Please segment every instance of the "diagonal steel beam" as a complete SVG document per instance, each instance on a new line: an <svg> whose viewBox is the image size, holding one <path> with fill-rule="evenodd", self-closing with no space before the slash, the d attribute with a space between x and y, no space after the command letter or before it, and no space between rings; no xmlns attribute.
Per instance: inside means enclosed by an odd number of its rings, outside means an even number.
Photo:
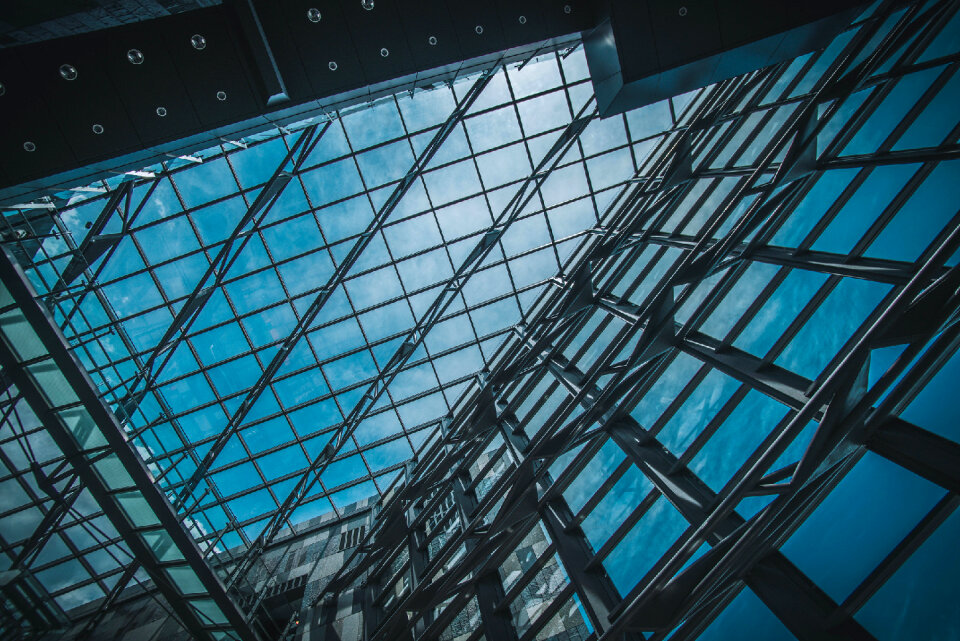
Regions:
<svg viewBox="0 0 960 641"><path fill-rule="evenodd" d="M261 191L204 275L199 281L146 363L142 365L128 391L115 410L116 418L122 422L130 419L149 390L150 381L157 377L167 360L162 361L150 378L143 378L141 374L150 372L153 366L153 359L165 351L169 360L179 342L184 337L189 326L199 313L219 282L224 276L232 261L228 261L229 245L237 238L243 235L240 247L234 257L242 250L250 235L241 233L246 223L260 211L260 220L269 212L269 208L289 181L290 175L282 170L301 146L295 166L303 162L325 132L325 128L317 135L315 126L306 130L275 171L273 176ZM133 561L112 589L104 603L117 599L131 580L139 566L138 561ZM215 284L206 287L202 287L219 262L226 262L224 268L215 274ZM101 618L95 616L84 629L90 635ZM158 184L155 180L137 210L137 214ZM138 391L135 385L142 380L146 385ZM133 222L127 219L124 226L128 226ZM179 505L175 505L175 509L179 510Z"/></svg>
<svg viewBox="0 0 960 641"><path fill-rule="evenodd" d="M388 499L381 513L389 513L406 501L415 499L432 478L451 477L445 470L464 469L477 453L464 450L474 444L479 448L483 442L473 438L463 442L463 434L470 432L468 424L475 422L474 412L466 412L441 420L440 438L435 440L415 464L412 477L418 481L387 490ZM541 355L537 345L547 345L542 340L532 340L542 329L552 327L546 334L557 337L557 322L566 331L575 331L570 322L575 316L569 315L544 325L545 319L555 317L554 311L569 308L568 297L577 295L576 288L562 288L549 289L544 298L544 304L537 306L534 318L517 330L519 338L508 341L494 371L481 382L481 386L473 396L474 400L486 395L492 398L493 391L501 388L524 369L523 362L531 363ZM345 585L375 558L381 528L375 527L368 532L362 545L357 547L337 573L327 589L335 591L337 585ZM617 235L612 227L598 236L588 236L583 252L568 271L575 274L597 256L610 256ZM501 494L517 483L515 471L500 479L473 512L474 521L479 522ZM544 471L563 450L553 447L553 429L547 431L529 454L540 462ZM632 218L636 190L627 190L611 204L608 210L613 218ZM462 592L454 597L454 602L437 617L426 632L439 632L466 601L466 595ZM448 541L432 564L442 563L461 541L471 541L472 525L468 525L463 534ZM511 549L517 542L503 541L502 546ZM667 143L662 140L659 144L663 149ZM572 433L567 425L562 431Z"/></svg>
<svg viewBox="0 0 960 641"><path fill-rule="evenodd" d="M920 292L930 276L955 249L960 230L955 230L918 269L907 286L902 289L886 310L848 352L846 356L810 394L808 399L760 456L752 460L750 467L714 504L710 513L662 567L654 581L630 599L627 609L634 611L651 598L656 582L665 580L679 571L682 559L688 559L698 542L719 528L741 498L761 481L761 476L783 449L786 441L824 405L842 401L843 415L832 421L830 447L821 448L810 463L819 474L796 476L781 496L764 511L764 517L747 523L746 530L718 555L704 580L717 581L747 559L759 560L756 553L786 537L791 528L810 511L817 501L816 495L827 489L852 467L857 457L852 452L839 462L830 462L835 451L849 449L853 429L862 424L862 417L897 375L892 369L867 392L856 397L853 407L846 409L846 399L835 397L836 389L843 389L843 382L863 366L862 351L883 337L905 311L914 308ZM912 336L908 352L915 355L954 311L952 304L938 311L939 318L928 319L923 335ZM907 391L901 388L888 395L885 402L893 403ZM809 447L803 461L812 454ZM821 469L830 464L831 470Z"/></svg>
<svg viewBox="0 0 960 641"><path fill-rule="evenodd" d="M111 195L85 237L62 272L60 278L51 290L54 294L58 293L73 282L78 276L108 250L113 248L122 238L122 234L111 234L101 235L109 220L117 210L122 200L129 200L132 189L132 182L128 181L121 184Z"/></svg>
<svg viewBox="0 0 960 641"><path fill-rule="evenodd" d="M799 641L875 641L877 640L850 615L836 621L835 616L839 609L835 602L811 580L804 575L781 553L772 553L756 564L745 578L747 584L782 622Z"/></svg>
<svg viewBox="0 0 960 641"><path fill-rule="evenodd" d="M128 415L133 411L172 356L215 289L220 286L232 264L252 236L251 232L257 228L292 177L292 172L305 158L304 152L317 134L317 124L306 128L281 162L270 179L238 222L186 299L182 308L146 360L137 372L120 404ZM291 171L284 170L295 157ZM234 252L234 246L239 240L239 245Z"/></svg>
<svg viewBox="0 0 960 641"><path fill-rule="evenodd" d="M594 628L602 632L609 625L618 600L615 589L608 576L600 568L590 565L590 546L575 520L565 499L559 494L552 497L538 514L552 541L570 580L577 592ZM502 431L517 460L525 460L525 452L530 444L529 438L509 420L502 422Z"/></svg>
<svg viewBox="0 0 960 641"><path fill-rule="evenodd" d="M78 475L189 631L199 639L216 639L221 634L245 641L259 641L213 569L205 563L195 542L182 525L163 492L153 482L152 477L78 361L69 350L67 342L13 258L4 250L0 259L0 309L4 309L0 333L0 362L53 440L70 461Z"/></svg>
<svg viewBox="0 0 960 641"><path fill-rule="evenodd" d="M757 590L771 589L770 601L775 602L785 593L803 593L804 608L798 608L801 613L809 611L814 614L805 620L800 620L797 612L787 612L783 610L790 607L790 601L780 600L773 609L784 619L790 621L790 629L805 639L815 639L839 636L843 638L868 638L858 626L836 628L836 621L831 621L830 610L836 609L836 604L826 604L822 599L822 594L796 581L797 576L791 572L785 572L782 563L772 563L762 568L768 570ZM809 417L811 410L808 406L813 398L810 382L784 370L764 371L764 364L758 359L745 359L740 357L750 355L733 353L733 358L720 357L718 365L740 370L749 369L747 378L755 382L762 381L771 394L779 394L790 405L807 411ZM836 383L813 404L818 408L832 404L836 394ZM587 385L568 376L564 384L572 394L582 394ZM635 322L639 325L649 315L650 310L638 309ZM913 280L914 270L910 269L906 279L899 276L896 284L904 285ZM700 346L705 354L716 349L702 340ZM664 312L661 316L664 323L673 322L672 314ZM850 401L855 402L859 397L853 393L850 399L844 398L844 406ZM844 378L849 379L851 374L846 367L842 373ZM932 272L928 270L924 276L928 283L932 276ZM828 264L830 269L839 269L840 265ZM790 584L791 590L784 589L782 584ZM665 284L669 287L672 283L666 279ZM711 260L702 262L713 262L714 256L710 256ZM694 341L701 338L693 334ZM701 268L697 273L705 273Z"/></svg>
<svg viewBox="0 0 960 641"><path fill-rule="evenodd" d="M853 591L843 602L840 609L842 613L854 613L869 600L925 542L951 515L960 504L960 496L955 493L947 493L913 528L896 546Z"/></svg>
<svg viewBox="0 0 960 641"><path fill-rule="evenodd" d="M851 617L841 618L837 613L838 607L807 578L775 550L754 565L741 569L757 587L758 593L775 612L784 603L793 603L794 611L783 620L800 639L867 639L871 638ZM630 416L626 415L606 424L606 430L614 441L653 484L694 527L702 524L710 515L717 498L716 494ZM647 594L647 600L632 608L628 614L620 610L615 613L627 619L626 628L642 630L672 629L691 603L691 593L709 567L709 556ZM572 392L581 394L585 400L581 404L589 409L591 398L600 398L600 390L584 393L591 384L587 378L568 364L561 366L546 368ZM733 539L746 521L732 511L707 534L707 539L720 553L726 549L725 543ZM725 590L728 585L721 584L714 589Z"/></svg>
<svg viewBox="0 0 960 641"><path fill-rule="evenodd" d="M419 177L437 152L462 119L494 75L496 66L481 75L437 132L396 187L348 253L316 296L255 383L249 388L239 406L189 479L181 489L177 504L181 505L200 482L261 395L265 391L295 345L305 336L316 317L346 278L348 273L406 193Z"/></svg>
<svg viewBox="0 0 960 641"><path fill-rule="evenodd" d="M390 360L370 386L367 392L337 429L332 434L323 451L312 461L277 512L273 515L258 539L248 551L248 557L255 557L280 529L283 523L297 506L370 410L446 309L455 299L466 282L479 267L526 205L538 191L553 169L595 116L596 112L588 113L588 108L594 104L592 100L586 103L533 171L522 184L511 200L450 279ZM251 560L238 565L234 578L241 576L248 570Z"/></svg>
<svg viewBox="0 0 960 641"><path fill-rule="evenodd" d="M818 590L802 572L786 560L780 552L773 551L750 568L743 568L747 582L761 598L801 639L864 638L861 632L849 637L832 637L830 630L840 623L844 629L860 628L849 616L842 618L837 615L838 606ZM710 488L631 418L627 416L607 428L611 437L644 474L693 526L702 523L710 513L717 496ZM693 581L701 576L697 571L682 572L664 585L659 594L654 594L646 607L636 608L631 616L633 625L643 629L669 628L676 624L693 586ZM707 537L712 546L723 546L726 538L734 536L745 522L737 513L731 513ZM785 603L794 604L792 613L786 613L780 606ZM721 584L717 589L725 590L727 586ZM694 564L691 569L702 570Z"/></svg>
<svg viewBox="0 0 960 641"><path fill-rule="evenodd" d="M897 417L890 417L868 439L866 445L872 451L956 494L960 494L960 444L925 430Z"/></svg>

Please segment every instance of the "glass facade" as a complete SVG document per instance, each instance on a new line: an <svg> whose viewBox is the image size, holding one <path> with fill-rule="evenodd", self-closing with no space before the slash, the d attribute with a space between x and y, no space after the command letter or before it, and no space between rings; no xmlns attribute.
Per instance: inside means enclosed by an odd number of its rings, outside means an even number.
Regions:
<svg viewBox="0 0 960 641"><path fill-rule="evenodd" d="M143 465L232 597L266 589L249 577L269 571L263 550L354 514L357 503L374 505L370 525L327 583L303 601L284 633L314 639L299 619L363 577L363 631L367 639L701 639L955 638L960 626L950 595L957 591L957 405L950 392L957 377L960 137L960 14L953 2L874 3L824 50L606 119L597 117L586 59L580 47L299 123L107 179L3 215L4 241ZM149 580L120 536L35 413L5 374L0 439L0 564L26 574L45 621L5 623L39 629L88 620L101 598ZM209 634L235 634L205 588L109 456L90 463ZM0 310L6 349L25 367L82 449L96 450L99 431L46 360L8 296ZM164 611L170 597L150 592Z"/></svg>

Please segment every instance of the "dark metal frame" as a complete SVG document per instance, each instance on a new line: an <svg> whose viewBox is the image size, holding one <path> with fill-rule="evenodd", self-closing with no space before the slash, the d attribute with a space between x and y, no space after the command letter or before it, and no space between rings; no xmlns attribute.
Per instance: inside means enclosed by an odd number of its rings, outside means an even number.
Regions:
<svg viewBox="0 0 960 641"><path fill-rule="evenodd" d="M77 434L57 416L61 408L39 379L29 373L31 363L23 361L16 352L23 347L0 341L0 363L64 455L67 462L96 500L184 625L197 638L210 638L219 630L235 638L257 641L257 637L213 570L203 559L195 542L185 529L146 467L129 444L113 413L103 404L89 378L68 348L66 342L28 283L26 276L5 251L0 258L0 279L10 296L13 311L7 314L21 314L47 352L46 361L60 372L60 377L79 400L75 408L91 419L105 441L91 449L84 447ZM168 575L167 571L185 566L192 571L202 584L204 592L215 604L225 618L225 622L208 622L192 609L183 592ZM123 473L131 479L142 504L149 512L138 525L130 511L122 506L120 496L130 492L127 485L109 477L106 467L99 466L98 461L106 464L114 457ZM182 562L164 563L138 531L152 529L147 523L154 520ZM30 359L42 365L45 361L31 354ZM65 497L62 503L65 513L69 508Z"/></svg>
<svg viewBox="0 0 960 641"><path fill-rule="evenodd" d="M498 434L509 444L515 463L483 501L468 504L460 533L443 545L449 555L461 544L478 540L485 554L460 558L457 572L441 572L437 562L413 574L409 592L390 618L377 617L368 637L388 639L405 625L405 612L434 621L425 634L438 633L474 593L484 614L489 591L483 584L530 526L503 539L497 521L542 519L557 550L582 550L577 518L559 519L551 503L609 437L656 487L690 522L690 528L637 587L611 608L601 574L599 590L573 572L569 578L600 640L644 631L659 640L681 625L671 638L693 638L747 584L799 639L873 639L851 616L957 507L959 445L894 417L960 346L956 321L960 308L956 285L960 272L943 264L960 246L960 220L955 219L915 264L860 257L865 241L848 257L765 246L776 226L761 223L798 201L794 181L827 168L905 162L933 163L954 157L952 146L894 157L883 148L869 157L830 159L829 152L798 172L801 149L815 134L801 117L788 124L758 166L726 174L759 177L772 168L778 178L757 190L761 195L740 221L748 221L714 242L710 233L685 238L657 231L679 202L684 183L703 175L723 174L683 167L686 140L680 139L649 176L664 176L660 181L641 180L614 220L597 229L598 242L580 249L580 259L564 270L569 275L499 355L496 367L477 384L431 448L424 453L381 510L380 524L329 588L333 593L365 574L381 575L396 542L395 523L410 507L428 513L437 502L425 503L424 487L447 487L459 497L456 482ZM816 303L844 276L894 284L894 290L815 382L771 363L815 309L811 304L764 359L696 331L698 321L729 289L716 284L685 325L672 316L700 282L718 270L753 260L831 274ZM834 602L776 550L869 448L950 491L842 605ZM794 409L718 496L678 459L626 413L679 350ZM922 15L914 7L864 64L849 66L872 33L865 27L816 92L827 99L850 93L913 30L928 29L914 51L918 53L951 13L941 5ZM657 245L684 250L640 307L609 293L618 278L607 276L618 255ZM509 412L533 393L536 374L521 388L515 387L524 373L549 372L570 396L528 442ZM562 346L580 331L593 308L605 311L624 326L586 375L560 354ZM821 425L799 463L783 470L767 469L810 417ZM871 349L904 344L904 353L869 389L864 378ZM593 572L651 502L646 500L593 557L573 557L576 568ZM688 116L687 138L723 119L722 102ZM747 495L775 495L775 501L747 522L731 510ZM546 471L561 452L585 444L564 475L550 482ZM696 377L658 422L661 428L703 378ZM622 464L582 510L589 511L625 471ZM680 569L705 540L714 548L686 569ZM431 607L450 595L454 600L437 616ZM752 307L755 312L774 291L771 285ZM633 346L628 360L614 360L624 346ZM913 121L909 116L890 138L894 141ZM785 162L768 165L780 149L786 150ZM762 230L750 243L741 240L760 225ZM894 202L900 207L919 180ZM690 283L675 301L669 292ZM727 284L743 270L727 271ZM762 197L784 188L785 197ZM506 600L494 595L494 612ZM404 525L416 532L420 518ZM921 102L910 112L916 116L926 105ZM734 189L749 194L748 182ZM601 389L594 381L610 375ZM726 105L741 100L735 91ZM623 260L620 274L633 263ZM714 430L726 415L713 420Z"/></svg>
<svg viewBox="0 0 960 641"><path fill-rule="evenodd" d="M699 90L685 110L670 104L674 124L624 187L539 299L440 424L403 427L431 431L413 460L349 483L399 473L381 492L376 524L319 597L303 608L323 608L324 599L356 584L364 585L367 640L438 637L471 602L476 604L482 625L469 638L532 639L574 594L595 638L693 639L747 585L798 639L872 639L853 615L958 506L960 446L897 417L960 345L958 270L946 262L960 246L960 213L914 263L863 256L865 250L941 161L957 158L957 129L938 147L902 153L890 148L958 69L960 54L918 64L913 62L957 11L957 3L909 4L889 33L881 29L899 3L886 2L856 25L856 32L834 61L816 53L792 72L786 63ZM867 450L881 455L950 492L845 600L837 604L778 550ZM231 566L231 583L239 583L284 528L294 529L292 514L318 481L325 496L343 488L325 488L319 477L341 450L463 286L556 167L593 117L581 111L532 175L515 183L516 195L408 335L375 379L363 382L364 398L324 439L327 444L311 462L259 535L246 549L216 560ZM774 363L835 287L846 277L888 284L891 290L814 381ZM691 461L751 389L782 403L788 413L721 491L714 491L690 469ZM629 594L619 595L604 569L603 562L661 496L687 520L688 529ZM809 249L877 165L924 163L848 255ZM156 458L172 481L165 489L185 515L225 502L215 487L194 495L211 471L216 456L275 376L284 357L275 357L203 459L186 447ZM827 280L765 355L749 354L733 344L794 268L822 273ZM839 153L902 75L936 65L946 69L874 154L841 157ZM329 283L313 291L314 300L291 338L278 342L282 355L301 337L331 292L351 274L355 260L451 129L458 126L489 77L482 75L393 192ZM685 452L671 452L658 435L712 370L733 378L741 385ZM822 172L842 167L862 169L795 250L768 244ZM582 531L584 520L633 465L654 485L604 544L594 551ZM726 337L706 334L701 326L754 262L779 268ZM556 554L569 579L523 634L517 632L508 607ZM652 425L641 425L629 414L680 353L703 364ZM578 511L570 510L563 493L609 440L626 458ZM542 523L549 546L517 582L504 591L499 566ZM850 94L875 88L826 149L816 139ZM820 424L802 459L782 470L770 467L811 419ZM283 162L300 152L286 176L283 163L263 190L297 178L319 128L300 137ZM190 338L184 328L207 300L201 282L160 344ZM872 349L903 345L895 363L871 386L865 379ZM746 496L774 497L758 514L746 520L734 510ZM114 320L75 335L77 351L106 329L122 332L122 324ZM67 288L56 295L78 301L96 289L96 269L79 293ZM137 397L137 380L109 399L123 408ZM199 465L192 478L175 475L179 459ZM716 213L692 233L687 226L708 206ZM111 216L125 198L119 191L104 197ZM137 355L137 369L148 372L155 356ZM737 148L719 168L711 165L729 147ZM749 148L754 161L739 166L735 160ZM897 63L881 74L875 71L896 53ZM820 74L806 90L798 90L807 74ZM687 303L694 307L681 323L676 314ZM427 524L459 521L452 531ZM248 217L268 210L253 202ZM70 255L86 257L90 242ZM712 549L694 558L704 541ZM782 85L777 98L764 98Z"/></svg>

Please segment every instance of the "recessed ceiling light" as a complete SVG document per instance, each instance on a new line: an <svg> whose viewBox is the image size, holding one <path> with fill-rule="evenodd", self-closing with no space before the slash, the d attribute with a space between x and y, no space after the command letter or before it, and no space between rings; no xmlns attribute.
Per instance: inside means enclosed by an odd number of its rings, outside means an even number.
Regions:
<svg viewBox="0 0 960 641"><path fill-rule="evenodd" d="M60 66L59 71L60 75L66 80L70 81L74 80L78 77L78 73L77 69L73 66L69 64L64 64Z"/></svg>

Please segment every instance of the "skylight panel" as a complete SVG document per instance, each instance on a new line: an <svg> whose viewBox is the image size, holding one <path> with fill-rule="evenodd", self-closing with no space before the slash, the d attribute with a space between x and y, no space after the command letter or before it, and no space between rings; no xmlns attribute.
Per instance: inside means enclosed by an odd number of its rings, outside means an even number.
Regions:
<svg viewBox="0 0 960 641"><path fill-rule="evenodd" d="M178 430L194 445L216 439L265 375L265 367L342 261L363 241L366 246L311 323L310 336L294 345L289 363L268 378L262 400L240 426L290 415L299 436L317 434L338 424L359 403L369 384L393 358L407 332L426 311L532 171L526 148L541 156L555 140L523 140L533 132L520 128L513 96L555 130L570 122L567 92L555 55L514 72L520 84L511 91L507 73L497 72L462 124L456 124L425 173L412 185L368 245L361 235L382 205L411 166L424 147L454 108L453 93L447 87L388 99L316 126L319 141L268 209L258 230L244 228L233 243L227 263L219 265L206 286L219 279L187 331L188 341L173 345L175 360L158 355L159 385L149 396L170 408L173 424L159 419L160 406L145 404L136 421L155 425L148 433L152 448L179 447ZM222 148L226 151L140 180L157 182L133 227L149 264L157 264L154 281L135 246L125 240L107 260L103 275L115 280L101 289L141 354L126 367L135 374L194 291L222 243L230 240L235 228L295 141L310 135L277 133L264 141ZM378 407L391 408L407 428L419 428L418 444L492 354L541 290L532 290L559 270L547 224L537 196L502 243L511 262L497 249L444 314L456 335L418 351L388 387ZM372 462L332 485L335 505L377 489L366 479L413 455L408 444L371 450ZM233 513L249 531L284 498L261 489L276 477L272 472L242 493L226 481L218 483ZM564 170L542 189L548 207L567 200L585 202L592 189L580 164ZM225 461L235 468L262 450L268 422L240 430L251 455L235 448ZM288 429L273 432L268 449L288 453L297 436ZM595 223L592 209L586 215L568 216L563 231L570 236ZM365 449L403 430L397 423L361 448ZM289 474L299 474L308 464L300 457L291 457ZM279 471L278 454L268 454L266 466ZM622 123L612 145L627 143ZM454 89L461 97L473 80ZM131 359L126 351L105 358ZM315 457L323 438L308 449ZM513 146L474 157L505 144Z"/></svg>

